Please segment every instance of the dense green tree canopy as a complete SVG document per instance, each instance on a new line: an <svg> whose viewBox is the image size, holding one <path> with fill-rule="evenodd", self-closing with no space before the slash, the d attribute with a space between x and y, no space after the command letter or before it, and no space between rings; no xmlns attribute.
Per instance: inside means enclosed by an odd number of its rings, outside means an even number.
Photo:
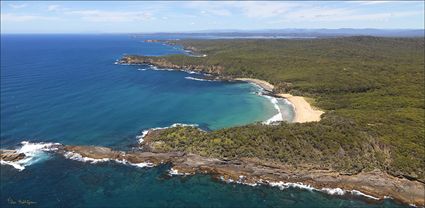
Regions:
<svg viewBox="0 0 425 208"><path fill-rule="evenodd" d="M191 127L178 127L163 131L154 139L163 141L160 147L163 151L182 150L208 156L227 158L248 157L256 157L266 160L273 160L292 164L309 163L354 173L363 169L379 168L395 175L401 175L425 181L425 133L424 118L425 114L424 57L424 38L347 37L343 38L283 40L184 40L176 42L186 47L194 47L197 53L207 54L207 57L198 57L175 55L164 57L177 66L191 64L223 66L222 74L234 77L248 77L266 80L275 85L278 92L287 92L312 98L313 104L326 111L321 122L298 124L282 124L275 126L256 124L219 130L207 133L199 131Z"/></svg>

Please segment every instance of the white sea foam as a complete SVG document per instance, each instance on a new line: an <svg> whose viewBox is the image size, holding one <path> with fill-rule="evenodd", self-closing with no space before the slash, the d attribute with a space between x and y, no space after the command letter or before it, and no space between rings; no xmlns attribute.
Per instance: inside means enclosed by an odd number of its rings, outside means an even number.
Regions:
<svg viewBox="0 0 425 208"><path fill-rule="evenodd" d="M171 128L180 126L184 127L185 126L197 127L200 125L196 124L189 124L179 123L175 123L173 124L169 127L164 127L167 128Z"/></svg>
<svg viewBox="0 0 425 208"><path fill-rule="evenodd" d="M341 195L350 194L354 195L368 198L376 200L380 200L380 198L365 194L357 190L344 190L340 188L326 188L318 189L306 184L300 183L283 182L281 181L277 182L265 181L261 180L261 179L255 183L246 183L245 180L245 176L239 176L238 180L229 179L225 179L223 176L219 176L221 180L227 183L235 183L252 186L263 185L268 185L273 187L277 187L281 190L283 190L291 187L292 188L296 188L303 189L311 191L317 191L326 193L332 195ZM390 198L392 197L386 196L383 198Z"/></svg>
<svg viewBox="0 0 425 208"><path fill-rule="evenodd" d="M280 182L268 182L267 180L268 185L272 186L273 187L277 187L282 190L288 188L293 187L291 188L296 188L305 189L310 191L315 190L314 188L309 185L307 185L300 183L293 183L278 181Z"/></svg>
<svg viewBox="0 0 425 208"><path fill-rule="evenodd" d="M65 157L69 159L78 161L83 162L88 162L92 164L95 164L101 162L105 162L112 161L123 164L128 165L139 167L141 168L146 167L154 167L154 164L152 163L147 162L137 163L132 163L124 159L122 160L106 158L98 159L87 157L83 157L81 154L73 152L66 152L64 155Z"/></svg>
<svg viewBox="0 0 425 208"><path fill-rule="evenodd" d="M249 82L249 83L259 89L257 90L259 91L255 92L255 93L268 99L273 105L273 106L277 111L277 113L270 118L265 121L262 122L263 124L270 125L284 120L282 112L279 106L279 103L280 101L285 102L290 102L286 100L287 99L273 97L268 95L265 95L265 89L263 88L259 85L255 83L251 82Z"/></svg>
<svg viewBox="0 0 425 208"><path fill-rule="evenodd" d="M211 82L220 81L218 80L213 80L207 79L197 78L189 76L185 77L185 79L199 81L204 81Z"/></svg>
<svg viewBox="0 0 425 208"><path fill-rule="evenodd" d="M357 190L351 190L351 192L350 190L351 194L359 196L364 196L362 197L370 198L375 200L379 200L381 199L370 195L365 194Z"/></svg>
<svg viewBox="0 0 425 208"><path fill-rule="evenodd" d="M346 191L342 190L344 189L338 188L323 188L320 190L331 195L342 195L346 194Z"/></svg>
<svg viewBox="0 0 425 208"><path fill-rule="evenodd" d="M168 68L158 68L157 66L153 65L149 65L150 67L150 69L157 71L177 71L179 70Z"/></svg>
<svg viewBox="0 0 425 208"><path fill-rule="evenodd" d="M245 178L246 178L245 176L241 175L238 180L234 180L230 178L226 179L222 176L220 176L220 180L221 180L227 183L234 183L246 185L255 187L256 186L262 183L258 182L259 183L251 183L245 182Z"/></svg>
<svg viewBox="0 0 425 208"><path fill-rule="evenodd" d="M106 162L111 160L109 158L95 159L96 158L83 157L81 154L73 152L67 152L63 154L65 155L64 156L69 159L84 162L89 162L93 164L100 162Z"/></svg>
<svg viewBox="0 0 425 208"><path fill-rule="evenodd" d="M278 104L280 99L282 98L277 98L265 95L261 95L269 99L278 113L273 116L267 120L262 123L269 125L272 124L276 122L283 121L283 116L280 108Z"/></svg>
<svg viewBox="0 0 425 208"><path fill-rule="evenodd" d="M148 69L144 68L139 68L136 70L141 71L146 71Z"/></svg>
<svg viewBox="0 0 425 208"><path fill-rule="evenodd" d="M140 144L141 143L144 141L144 137L149 133L149 130L144 130L141 135L136 136L136 140L137 138Z"/></svg>
<svg viewBox="0 0 425 208"><path fill-rule="evenodd" d="M192 173L188 173L180 172L176 169L171 168L168 172L169 175L172 176L182 176L193 175Z"/></svg>
<svg viewBox="0 0 425 208"><path fill-rule="evenodd" d="M47 153L46 152L54 151L58 149L59 143L33 143L26 141L24 141L20 143L23 145L18 149L16 149L17 153L21 153L26 154L24 158L20 160L12 162L10 161L1 161L2 166L3 165L9 165L21 171L25 169L25 167L30 165L47 159L51 156Z"/></svg>
<svg viewBox="0 0 425 208"><path fill-rule="evenodd" d="M357 190L344 190L340 188L327 188L317 189L309 185L307 185L300 183L293 183L275 182L269 182L268 184L272 186L278 186L281 190L285 188L292 187L303 189L306 189L312 191L317 191L326 193L332 195L344 195L348 193L355 195L364 197L376 200L380 200L380 198L365 194Z"/></svg>
<svg viewBox="0 0 425 208"><path fill-rule="evenodd" d="M12 162L10 161L6 161L0 160L0 164L3 165L9 165L14 167L14 168L19 170L20 171L24 170L25 168L26 167L18 163L19 161Z"/></svg>
<svg viewBox="0 0 425 208"><path fill-rule="evenodd" d="M202 74L200 72L190 71L186 71L187 73L192 74Z"/></svg>
<svg viewBox="0 0 425 208"><path fill-rule="evenodd" d="M133 163L127 162L126 164L133 166L139 167L140 168L149 167L153 167L156 166L152 163L145 162L139 163Z"/></svg>
<svg viewBox="0 0 425 208"><path fill-rule="evenodd" d="M170 173L168 174L172 176L173 175L183 175L183 173L178 173L180 172L176 169L171 168L168 173Z"/></svg>

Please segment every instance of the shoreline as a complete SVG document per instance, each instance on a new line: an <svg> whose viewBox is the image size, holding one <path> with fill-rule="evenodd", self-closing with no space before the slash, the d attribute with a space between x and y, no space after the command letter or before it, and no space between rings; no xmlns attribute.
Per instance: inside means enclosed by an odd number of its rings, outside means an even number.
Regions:
<svg viewBox="0 0 425 208"><path fill-rule="evenodd" d="M294 96L290 94L277 94L277 96L287 99L289 102L293 104L295 113L294 114L294 121L292 122L298 123L315 122L319 122L321 119L321 115L325 113L324 111L316 109L315 108L311 106L311 104L306 101L305 97L299 96Z"/></svg>
<svg viewBox="0 0 425 208"><path fill-rule="evenodd" d="M253 78L236 78L224 76L221 75L221 71L223 68L219 66L189 65L179 65L173 64L166 60L161 58L155 59L152 57L137 56L129 55L130 56L125 56L115 63L124 64L135 65L144 64L154 66L158 68L164 68L173 70L178 71L203 73L213 75L206 80L228 81L231 82L235 81L239 81L251 83L256 84L267 92L272 96L285 99L289 101L292 105L294 109L294 118L292 122L296 123L317 122L321 120L321 115L325 112L314 108L306 101L305 97L299 96L294 96L290 94L281 94L273 92L275 88L272 84L264 80L257 79Z"/></svg>
<svg viewBox="0 0 425 208"><path fill-rule="evenodd" d="M423 183L419 181L396 177L377 169L359 172L354 174L345 174L339 171L318 167L313 164L300 164L296 166L261 160L256 158L241 158L234 160L224 160L216 158L212 158L184 152L156 152L151 140L161 129L148 132L142 146L150 151L135 150L129 151L118 151L107 147L97 146L76 146L48 143L23 143L23 145L33 145L39 152L51 152L69 159L93 164L101 162L111 162L138 167L152 167L164 164L172 164L168 174L179 175L208 174L227 183L235 183L253 186L264 185L281 188L294 187L341 196L348 195L361 196L363 200L371 199L379 202L387 198L410 205L425 206L423 195L425 187ZM28 155L23 158L19 150L1 150L2 165L8 165L12 163L34 157L34 155Z"/></svg>
<svg viewBox="0 0 425 208"><path fill-rule="evenodd" d="M288 100L292 105L294 109L294 117L293 122L296 123L317 122L321 120L321 115L326 112L321 110L313 108L309 102L304 97L300 96L294 96L290 94L277 94L273 93L274 86L268 82L263 80L250 78L236 78L232 80L248 82L255 84L259 86L270 93L274 96Z"/></svg>

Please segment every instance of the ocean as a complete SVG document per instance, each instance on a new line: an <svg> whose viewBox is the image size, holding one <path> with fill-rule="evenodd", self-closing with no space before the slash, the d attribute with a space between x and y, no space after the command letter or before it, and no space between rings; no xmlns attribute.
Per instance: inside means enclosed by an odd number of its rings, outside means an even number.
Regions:
<svg viewBox="0 0 425 208"><path fill-rule="evenodd" d="M135 148L138 143L137 137L146 129L158 127L167 127L176 123L197 125L204 130L213 130L279 118L288 121L293 120L293 107L285 101L261 95L261 89L254 85L242 82L205 81L202 74L161 69L145 65L119 65L114 62L125 54L136 54L154 56L187 53L181 47L155 43L145 43L143 37L124 35L7 35L1 34L1 126L0 143L2 149L18 149L32 153L31 159L22 164L23 170L19 170L9 165L2 164L0 180L1 193L0 202L1 207L14 207L23 201L37 207L124 207L133 206L156 207L363 207L399 207L400 205L388 199L381 202L357 196L337 196L300 188L286 188L282 190L277 187L240 185L217 180L208 175L180 176L169 176L169 165L154 167L137 167L111 162L90 163L70 160L61 156L39 150L40 143L58 143L72 145L98 145L124 150Z"/></svg>

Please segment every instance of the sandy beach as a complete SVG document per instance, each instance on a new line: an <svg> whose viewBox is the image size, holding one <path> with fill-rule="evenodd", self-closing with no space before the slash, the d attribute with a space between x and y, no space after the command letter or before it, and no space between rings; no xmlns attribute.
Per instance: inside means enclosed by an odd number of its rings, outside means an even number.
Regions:
<svg viewBox="0 0 425 208"><path fill-rule="evenodd" d="M288 100L294 105L295 111L295 115L294 122L302 123L309 122L316 122L321 120L320 116L325 112L320 110L315 109L306 101L304 97L298 96L294 96L290 94L277 94L277 96L282 97Z"/></svg>
<svg viewBox="0 0 425 208"><path fill-rule="evenodd" d="M262 88L270 92L272 92L274 88L274 86L268 82L263 80L256 79L250 78L236 78L233 80L242 81L253 83L258 85Z"/></svg>
<svg viewBox="0 0 425 208"><path fill-rule="evenodd" d="M295 109L295 113L294 122L299 123L312 122L316 122L321 120L320 116L325 112L320 110L315 109L306 101L304 97L300 96L294 96L290 94L277 94L275 95L286 99L293 104L293 105ZM249 82L253 83L258 85L264 89L270 92L272 92L274 88L274 86L268 82L263 80L248 78L237 78L234 80Z"/></svg>

